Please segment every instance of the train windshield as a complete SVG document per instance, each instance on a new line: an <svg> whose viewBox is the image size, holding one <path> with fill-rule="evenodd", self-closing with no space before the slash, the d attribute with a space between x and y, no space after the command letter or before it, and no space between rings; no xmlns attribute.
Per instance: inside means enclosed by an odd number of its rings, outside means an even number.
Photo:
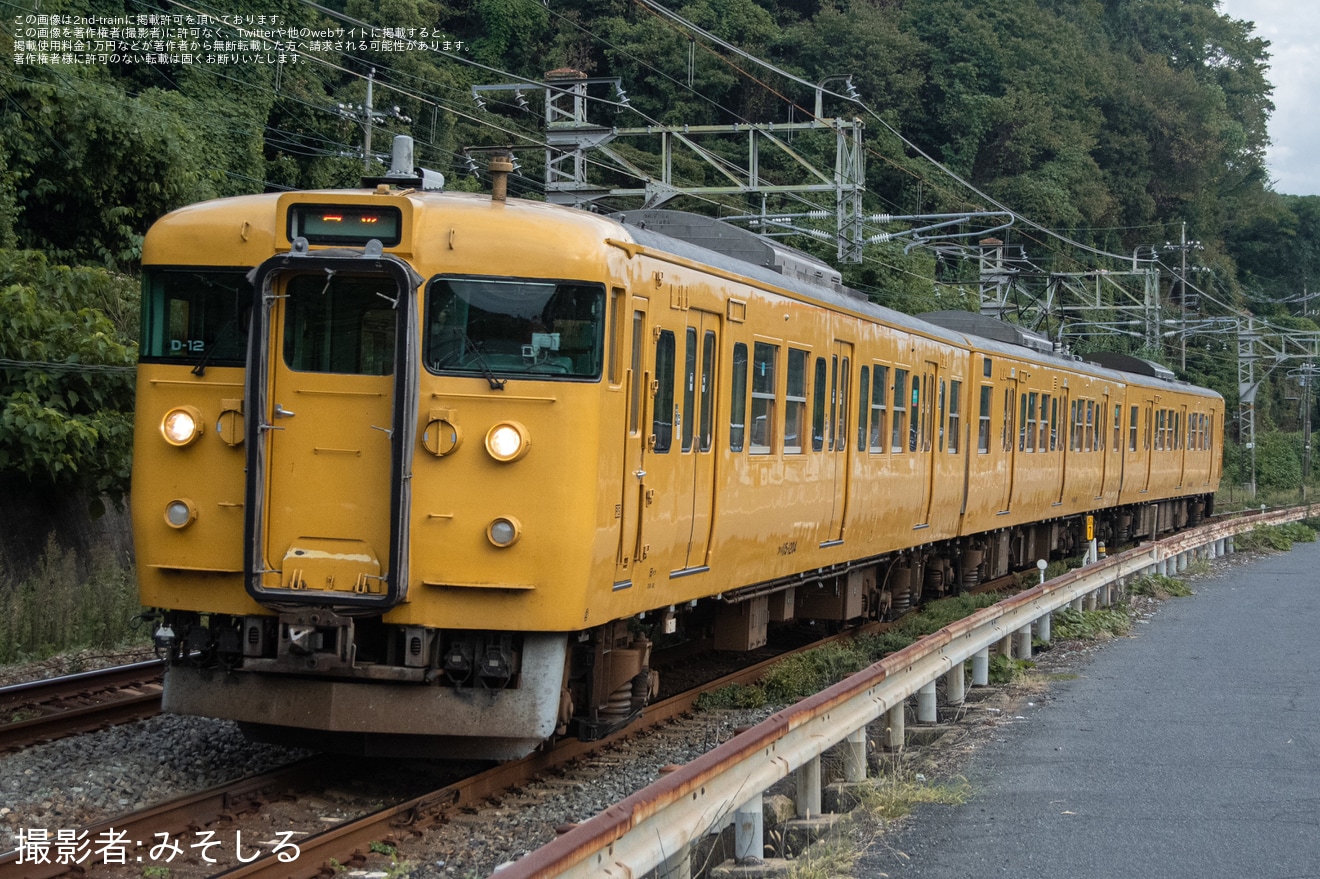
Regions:
<svg viewBox="0 0 1320 879"><path fill-rule="evenodd" d="M246 356L247 328L242 318L252 304L252 289L245 277L250 269L179 268L175 269L148 269L144 278L143 326L140 356L143 360L175 361L192 364L203 363L215 366L244 366Z"/></svg>
<svg viewBox="0 0 1320 879"><path fill-rule="evenodd" d="M604 303L604 286L578 282L464 277L434 279L428 287L425 360L430 371L443 374L516 375L594 379L601 376Z"/></svg>

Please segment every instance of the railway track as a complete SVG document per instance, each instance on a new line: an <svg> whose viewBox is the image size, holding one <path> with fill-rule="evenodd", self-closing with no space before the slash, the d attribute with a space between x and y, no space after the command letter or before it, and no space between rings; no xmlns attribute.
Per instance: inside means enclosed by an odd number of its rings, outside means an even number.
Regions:
<svg viewBox="0 0 1320 879"><path fill-rule="evenodd" d="M160 712L163 663L156 659L115 667L0 687L0 753L10 752L41 742L154 716Z"/></svg>

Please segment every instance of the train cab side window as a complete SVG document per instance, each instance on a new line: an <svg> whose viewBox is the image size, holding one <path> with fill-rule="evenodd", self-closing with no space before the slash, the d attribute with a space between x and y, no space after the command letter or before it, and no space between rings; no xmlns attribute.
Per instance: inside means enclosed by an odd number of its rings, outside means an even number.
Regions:
<svg viewBox="0 0 1320 879"><path fill-rule="evenodd" d="M868 366L862 366L860 371L857 448L859 452L867 450L869 401L870 397L870 374Z"/></svg>
<svg viewBox="0 0 1320 879"><path fill-rule="evenodd" d="M948 430L947 441L949 454L959 454L960 446L961 414L961 381L951 380L949 386L948 409Z"/></svg>
<svg viewBox="0 0 1320 879"><path fill-rule="evenodd" d="M672 331L662 330L656 344L656 361L655 374L657 387L654 399L652 436L653 442L653 450L658 453L668 452L672 443L674 416L676 412L674 401L675 355L675 337Z"/></svg>
<svg viewBox="0 0 1320 879"><path fill-rule="evenodd" d="M824 441L826 425L826 406L828 397L826 360L822 357L818 357L815 362L814 377L813 415L812 434L812 450L818 452L824 448Z"/></svg>
<svg viewBox="0 0 1320 879"><path fill-rule="evenodd" d="M795 454L803 452L803 433L806 427L807 373L808 352L801 350L788 348L787 381L785 400L785 426L783 438L784 453Z"/></svg>
<svg viewBox="0 0 1320 879"><path fill-rule="evenodd" d="M776 366L778 346L758 342L754 344L752 366L752 396L750 453L755 454L771 454L776 415Z"/></svg>
<svg viewBox="0 0 1320 879"><path fill-rule="evenodd" d="M874 453L881 453L885 451L886 427L886 395L888 391L888 367L877 365L874 368L874 378L871 394L871 415L869 445L869 450Z"/></svg>
<svg viewBox="0 0 1320 879"><path fill-rule="evenodd" d="M978 453L989 454L991 427L991 412L993 389L991 385L982 385L980 389L980 400L978 438L977 447Z"/></svg>
<svg viewBox="0 0 1320 879"><path fill-rule="evenodd" d="M1207 439L1206 444L1206 449L1209 450L1213 448L1214 424L1214 416L1210 414L1208 421L1207 431L1206 435Z"/></svg>
<svg viewBox="0 0 1320 879"><path fill-rule="evenodd" d="M730 451L740 452L744 449L747 406L748 354L746 343L735 343L733 351L731 372Z"/></svg>
<svg viewBox="0 0 1320 879"><path fill-rule="evenodd" d="M901 453L906 449L907 419L907 414L906 402L908 371L896 368L893 397L893 427L891 441L891 450L895 453Z"/></svg>

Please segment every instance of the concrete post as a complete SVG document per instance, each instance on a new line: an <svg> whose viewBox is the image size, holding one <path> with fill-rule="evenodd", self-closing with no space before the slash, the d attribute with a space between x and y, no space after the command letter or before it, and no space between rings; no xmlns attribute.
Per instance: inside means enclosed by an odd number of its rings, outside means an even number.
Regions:
<svg viewBox="0 0 1320 879"><path fill-rule="evenodd" d="M1093 611L1097 609L1097 590L1093 590L1084 596L1084 610Z"/></svg>
<svg viewBox="0 0 1320 879"><path fill-rule="evenodd" d="M1037 636L1044 644L1049 644L1051 639L1052 613L1047 613L1037 620Z"/></svg>
<svg viewBox="0 0 1320 879"><path fill-rule="evenodd" d="M1178 554L1177 560L1178 560L1177 572L1180 573L1185 572L1189 564L1189 555L1186 551Z"/></svg>
<svg viewBox="0 0 1320 879"><path fill-rule="evenodd" d="M917 721L924 723L932 723L937 722L938 718L936 696L936 681L930 681L919 689L917 695Z"/></svg>
<svg viewBox="0 0 1320 879"><path fill-rule="evenodd" d="M845 782L854 783L865 781L867 776L867 730L865 726L847 736L843 744L843 769Z"/></svg>
<svg viewBox="0 0 1320 879"><path fill-rule="evenodd" d="M988 686L989 664L989 651L987 647L972 655L972 686Z"/></svg>
<svg viewBox="0 0 1320 879"><path fill-rule="evenodd" d="M1219 558L1224 556L1226 552L1226 540L1222 538L1215 541L1214 545L1215 551L1215 557Z"/></svg>
<svg viewBox="0 0 1320 879"><path fill-rule="evenodd" d="M1071 601L1070 604L1071 609L1080 612L1084 610L1084 598L1080 596Z"/></svg>
<svg viewBox="0 0 1320 879"><path fill-rule="evenodd" d="M818 817L821 813L821 772L820 757L816 756L795 770L796 792L795 804L798 818Z"/></svg>
<svg viewBox="0 0 1320 879"><path fill-rule="evenodd" d="M1032 655L1032 633L1031 626L1027 625L1021 629L1016 633L1017 647L1017 659L1029 660Z"/></svg>
<svg viewBox="0 0 1320 879"><path fill-rule="evenodd" d="M1012 657L1012 635L1010 634L999 640L996 648L997 652L1007 657Z"/></svg>
<svg viewBox="0 0 1320 879"><path fill-rule="evenodd" d="M734 858L737 865L759 864L764 856L763 797L759 794L736 810L734 816L735 837ZM819 814L819 789L817 786L816 809L812 814Z"/></svg>
<svg viewBox="0 0 1320 879"><path fill-rule="evenodd" d="M888 710L886 715L887 727L885 742L886 746L894 750L902 749L905 743L905 717L906 707L905 703L901 702Z"/></svg>
<svg viewBox="0 0 1320 879"><path fill-rule="evenodd" d="M945 675L946 697L947 703L954 706L961 705L965 700L965 679L964 666L963 662L956 662Z"/></svg>

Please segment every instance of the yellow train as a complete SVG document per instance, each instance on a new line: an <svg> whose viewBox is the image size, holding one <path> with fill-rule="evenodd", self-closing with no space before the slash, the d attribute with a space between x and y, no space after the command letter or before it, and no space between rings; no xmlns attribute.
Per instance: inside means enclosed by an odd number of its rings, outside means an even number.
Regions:
<svg viewBox="0 0 1320 879"><path fill-rule="evenodd" d="M142 603L164 611L156 640L169 657L165 710L235 719L254 737L332 749L504 759L523 755L557 734L597 737L634 719L656 688L648 659L656 636L712 637L725 650L760 646L771 623L797 618L844 621L900 612L918 597L955 591L1046 557L1080 551L1087 513L1104 539L1151 536L1206 516L1218 481L1223 399L1129 358L1100 365L1054 354L1006 325L962 313L919 320L878 307L844 289L828 266L715 221L663 211L611 218L530 201L426 190L404 170L359 190L253 195L198 204L166 215L147 234L132 503Z"/></svg>

